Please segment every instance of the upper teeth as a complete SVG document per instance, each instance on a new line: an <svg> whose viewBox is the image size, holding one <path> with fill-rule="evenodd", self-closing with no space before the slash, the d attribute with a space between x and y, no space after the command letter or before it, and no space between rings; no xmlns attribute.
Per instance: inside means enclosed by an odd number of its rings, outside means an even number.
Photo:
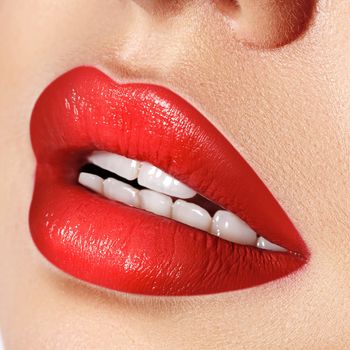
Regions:
<svg viewBox="0 0 350 350"><path fill-rule="evenodd" d="M203 208L195 204L181 200L194 197L196 192L160 169L148 163L134 160L119 155L101 151L96 151L87 159L92 163L104 169L114 173L128 180L137 180L139 184L149 189L138 190L130 185L118 180L111 178L104 180L96 175L83 172L79 175L79 183L92 190L103 195L108 198L122 203L149 211L155 214L166 217L213 234L223 239L243 245L250 245L267 250L284 252L286 249L271 242L262 237L258 237L255 231L250 228L246 223L233 213L222 210L217 211L213 217ZM173 203L171 196L180 198Z"/></svg>
<svg viewBox="0 0 350 350"><path fill-rule="evenodd" d="M140 185L151 189L171 196L185 199L194 197L197 193L184 184L164 172L160 169L148 163L143 163L140 168L138 178L138 182Z"/></svg>
<svg viewBox="0 0 350 350"><path fill-rule="evenodd" d="M172 219L205 231L209 232L212 220L209 214L206 210L195 204L184 201L179 199L174 202L173 206L172 215Z"/></svg>
<svg viewBox="0 0 350 350"><path fill-rule="evenodd" d="M195 196L196 192L191 189L187 186L166 173L160 169L146 162L140 162L112 153L101 151L95 151L88 159L92 163L100 167L116 174L128 180L134 180L137 178L140 185L159 192L172 196L180 198L190 198Z"/></svg>
<svg viewBox="0 0 350 350"><path fill-rule="evenodd" d="M116 174L124 178L130 180L135 180L138 176L138 171L140 164L138 161L134 160L115 154L102 151L95 151L88 159L94 164L100 166L100 167Z"/></svg>

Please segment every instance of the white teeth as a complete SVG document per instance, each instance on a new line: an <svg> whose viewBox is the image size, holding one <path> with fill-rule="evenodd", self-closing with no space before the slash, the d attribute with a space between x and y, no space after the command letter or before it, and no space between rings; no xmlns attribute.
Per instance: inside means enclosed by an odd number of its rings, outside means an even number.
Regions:
<svg viewBox="0 0 350 350"><path fill-rule="evenodd" d="M197 193L184 184L164 172L158 168L148 163L142 163L139 173L138 178L138 182L140 185L159 192L175 197L184 199L194 197Z"/></svg>
<svg viewBox="0 0 350 350"><path fill-rule="evenodd" d="M90 162L104 169L114 173L128 180L135 180L138 175L138 171L140 164L140 162L115 154L107 152L101 151L95 151L87 158Z"/></svg>
<svg viewBox="0 0 350 350"><path fill-rule="evenodd" d="M103 193L107 198L124 203L125 204L136 207L139 207L139 201L138 190L129 185L117 180L112 178L107 178L103 183Z"/></svg>
<svg viewBox="0 0 350 350"><path fill-rule="evenodd" d="M160 216L171 217L172 201L170 197L160 193L149 190L142 190L139 192L140 200L140 207L145 210L149 211Z"/></svg>
<svg viewBox="0 0 350 350"><path fill-rule="evenodd" d="M215 213L212 222L211 233L218 236L223 239L240 244L245 245L251 245L255 246L257 241L257 235L245 222L235 215L227 211L220 210Z"/></svg>
<svg viewBox="0 0 350 350"><path fill-rule="evenodd" d="M197 193L187 186L166 173L160 169L146 162L142 163L138 161L130 159L126 157L103 151L95 151L87 158L90 162L104 169L114 173L130 181L138 178L138 182L140 185L155 191L171 196L184 199L194 197Z"/></svg>
<svg viewBox="0 0 350 350"><path fill-rule="evenodd" d="M196 228L200 229L204 231L209 231L211 223L211 218L209 214L206 210L195 204L191 203L181 200L176 200L174 204L173 203L172 219Z"/></svg>
<svg viewBox="0 0 350 350"><path fill-rule="evenodd" d="M284 252L288 251L284 248L269 241L263 237L259 237L257 241L256 246L261 249L272 251L280 252Z"/></svg>
<svg viewBox="0 0 350 350"><path fill-rule="evenodd" d="M79 177L78 182L82 185L98 193L102 194L103 180L102 178L98 176L93 174L83 172L79 174Z"/></svg>
<svg viewBox="0 0 350 350"><path fill-rule="evenodd" d="M228 211L222 210L217 211L213 217L203 208L196 204L187 202L181 199L191 198L197 195L195 191L151 164L134 160L112 153L101 151L95 151L88 158L91 163L131 181L136 179L141 186L148 188L139 190L124 182L111 178L104 180L97 175L84 172L80 172L78 182L82 185L112 200L121 202L127 205L146 210L160 216L166 217L217 236L228 241L243 245L250 245L260 249L279 252L287 252L285 248L271 242L260 236L243 221L239 217ZM172 203L172 197L181 198Z"/></svg>

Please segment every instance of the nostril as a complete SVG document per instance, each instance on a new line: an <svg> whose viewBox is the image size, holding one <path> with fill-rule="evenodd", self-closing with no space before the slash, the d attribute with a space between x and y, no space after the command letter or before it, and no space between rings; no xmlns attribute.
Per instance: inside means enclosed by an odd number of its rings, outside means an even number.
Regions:
<svg viewBox="0 0 350 350"><path fill-rule="evenodd" d="M241 8L239 3L238 0L214 0L215 5L223 14L232 18L237 18L238 14L239 15Z"/></svg>
<svg viewBox="0 0 350 350"><path fill-rule="evenodd" d="M177 15L187 4L187 2L180 0L170 0L172 1L164 0L132 0L135 4L151 15L155 17L165 17Z"/></svg>
<svg viewBox="0 0 350 350"><path fill-rule="evenodd" d="M216 7L228 21L227 21L235 32L235 37L240 41L250 46L264 48L273 48L289 44L301 36L308 28L312 19L316 5L316 0L253 0L213 0Z"/></svg>

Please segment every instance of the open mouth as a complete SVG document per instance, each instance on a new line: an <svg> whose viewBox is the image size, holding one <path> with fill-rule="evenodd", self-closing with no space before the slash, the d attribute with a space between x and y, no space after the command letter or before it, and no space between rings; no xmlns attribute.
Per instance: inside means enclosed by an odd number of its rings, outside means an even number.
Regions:
<svg viewBox="0 0 350 350"><path fill-rule="evenodd" d="M33 240L46 258L58 267L76 277L95 284L120 291L154 295L191 295L224 292L250 287L277 279L297 270L307 262L309 254L305 244L288 217L256 174L234 148L203 115L181 98L165 88L143 84L118 84L97 69L89 67L79 67L61 76L45 89L34 108L31 123L31 137L37 164L35 188L30 213L30 224Z"/></svg>
<svg viewBox="0 0 350 350"><path fill-rule="evenodd" d="M287 251L286 249L270 242L263 237L259 237L246 223L233 213L223 210L212 202L206 199L192 189L158 168L146 162L141 162L122 156L106 152L97 151L87 158L90 162L85 165L79 175L79 183L106 198L162 216L204 231L231 242L244 245L249 245L273 251Z"/></svg>

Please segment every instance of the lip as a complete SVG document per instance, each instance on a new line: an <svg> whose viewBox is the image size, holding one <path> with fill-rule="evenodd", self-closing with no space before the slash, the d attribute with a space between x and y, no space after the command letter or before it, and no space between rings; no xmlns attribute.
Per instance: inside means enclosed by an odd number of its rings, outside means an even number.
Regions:
<svg viewBox="0 0 350 350"><path fill-rule="evenodd" d="M49 261L64 271L82 280L119 291L152 295L194 295L231 291L251 287L283 277L301 268L308 260L309 255L307 247L289 218L263 183L248 164L233 147L204 116L182 98L163 87L144 84L119 84L94 67L78 67L64 74L48 86L40 96L34 108L31 121L31 139L37 162L35 186L29 217L31 233L36 246ZM77 184L78 172L88 154L95 150L103 150L123 155L130 158L149 162L175 177L209 199L242 218L254 230L269 240L288 249L287 253L267 251L232 243L177 222L109 200L91 192Z"/></svg>

